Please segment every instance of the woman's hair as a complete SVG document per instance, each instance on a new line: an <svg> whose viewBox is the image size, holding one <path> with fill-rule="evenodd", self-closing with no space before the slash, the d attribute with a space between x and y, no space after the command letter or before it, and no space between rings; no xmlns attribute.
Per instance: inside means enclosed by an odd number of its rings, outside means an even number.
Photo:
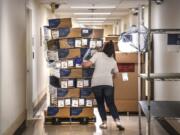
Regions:
<svg viewBox="0 0 180 135"><path fill-rule="evenodd" d="M112 40L111 40L105 44L103 50L104 53L109 57L113 56L114 52L114 42L113 44Z"/></svg>

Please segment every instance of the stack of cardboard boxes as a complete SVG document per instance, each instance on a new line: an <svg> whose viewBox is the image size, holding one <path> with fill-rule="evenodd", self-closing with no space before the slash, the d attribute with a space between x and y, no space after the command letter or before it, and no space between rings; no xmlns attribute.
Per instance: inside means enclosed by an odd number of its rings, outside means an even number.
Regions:
<svg viewBox="0 0 180 135"><path fill-rule="evenodd" d="M115 59L116 59L119 71L119 75L114 78L115 98L115 102L118 112L137 112L138 110L138 53L123 53L117 50L118 46L117 47L119 36L109 36L104 39L107 41L111 40L114 42L115 46ZM108 108L106 108L107 112L109 112Z"/></svg>
<svg viewBox="0 0 180 135"><path fill-rule="evenodd" d="M50 65L53 65L51 69L50 84L50 105L48 108L46 115L47 117L68 118L72 119L75 118L94 118L93 107L96 106L96 101L93 94L91 90L91 79L94 69L95 68L83 68L81 65L85 56L89 52L97 48L101 48L103 45L102 37L103 39L103 29L74 28L71 28L71 19L50 19L49 22L49 27L51 30L51 35L52 39L47 42L48 54L48 60Z"/></svg>

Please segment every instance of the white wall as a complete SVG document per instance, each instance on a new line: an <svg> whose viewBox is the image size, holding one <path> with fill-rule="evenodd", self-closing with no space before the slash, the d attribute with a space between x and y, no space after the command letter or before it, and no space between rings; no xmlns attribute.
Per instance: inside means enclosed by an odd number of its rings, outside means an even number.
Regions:
<svg viewBox="0 0 180 135"><path fill-rule="evenodd" d="M167 36L162 34L155 34L155 42L154 46L155 50L154 55L154 68L156 73L163 72L180 72L180 53L176 51L169 51L173 49L172 48L168 48L167 45ZM180 1L178 0L165 0L163 4L161 5L157 5L153 4L152 11L152 28L180 28L180 7L179 9ZM180 101L180 82L165 82L157 81L154 86L155 90L155 100L176 100Z"/></svg>
<svg viewBox="0 0 180 135"><path fill-rule="evenodd" d="M48 79L47 77L48 73L45 54L45 43L44 45L42 41L41 43L40 34L40 27L42 31L44 26L48 24L47 20L50 16L50 15L47 9L41 5L40 4L37 0L33 0L32 9L32 35L34 40L33 43L35 54L35 74L34 74L35 76L33 80L35 85L34 85L35 87L33 89L33 102L36 103L38 98L42 93L45 90L47 90L48 84Z"/></svg>
<svg viewBox="0 0 180 135"><path fill-rule="evenodd" d="M26 62L25 35L26 35L25 30L25 0L3 0L3 3L1 4L2 12L2 16L1 20L0 20L2 24L1 35L1 58L1 96L1 100L0 104L1 110L1 134L8 130L21 114L23 118L23 112L25 112L25 100L26 78Z"/></svg>
<svg viewBox="0 0 180 135"><path fill-rule="evenodd" d="M0 102L0 135L11 135L19 126L26 118L26 5L25 0L2 0L3 3L0 3L0 8L3 12L0 12L0 24L1 31L0 35L1 39L0 54L1 55L0 60ZM37 0L34 0L32 6L32 14L33 14L32 18L33 24L32 29L34 41L35 61L35 78L36 84L33 90L33 103L35 104L38 102L39 98L43 92L47 90L48 81L46 64L45 57L44 53L45 45L41 45L40 40L40 27L47 24L47 20L51 14L43 7L38 5Z"/></svg>

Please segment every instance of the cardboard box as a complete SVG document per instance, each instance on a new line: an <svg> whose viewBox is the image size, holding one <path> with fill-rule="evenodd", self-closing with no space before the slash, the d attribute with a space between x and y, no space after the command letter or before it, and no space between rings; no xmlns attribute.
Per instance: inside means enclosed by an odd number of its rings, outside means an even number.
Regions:
<svg viewBox="0 0 180 135"><path fill-rule="evenodd" d="M66 88L64 89L69 88L75 88L75 80L73 79L60 79L59 82L60 80L60 84L61 88Z"/></svg>
<svg viewBox="0 0 180 135"><path fill-rule="evenodd" d="M60 49L59 48L59 41L57 40L51 40L47 42L47 44L48 50L53 51Z"/></svg>
<svg viewBox="0 0 180 135"><path fill-rule="evenodd" d="M50 19L48 20L49 24L49 28L53 29L64 28L68 28L72 27L72 23L71 18L60 18L62 19L56 18L58 19Z"/></svg>
<svg viewBox="0 0 180 135"><path fill-rule="evenodd" d="M80 39L81 35L81 28L60 28L57 30L53 30L51 31L52 39L56 39L61 38L59 39L64 38L78 38L79 37Z"/></svg>
<svg viewBox="0 0 180 135"><path fill-rule="evenodd" d="M59 108L59 110L57 114L56 113L56 117L61 118L69 118L70 116L70 107L66 107L62 108Z"/></svg>
<svg viewBox="0 0 180 135"><path fill-rule="evenodd" d="M137 67L137 63L135 66L135 72L129 72L119 73L114 79L114 86L115 94L114 92L115 98L115 99L128 100L137 100L138 98L138 80ZM125 73L128 75L126 76L125 74L125 77L123 76L124 74Z"/></svg>
<svg viewBox="0 0 180 135"><path fill-rule="evenodd" d="M65 118L69 118L70 116L70 108L68 107L61 108L55 107L48 107L47 113L46 111L45 114L47 117L52 117Z"/></svg>
<svg viewBox="0 0 180 135"><path fill-rule="evenodd" d="M71 118L80 118L84 117L93 118L94 117L93 108L84 108L80 107L74 108L72 106L70 112Z"/></svg>
<svg viewBox="0 0 180 135"><path fill-rule="evenodd" d="M58 88L57 93L58 98L79 98L80 94L80 89L76 88L72 88L68 89Z"/></svg>
<svg viewBox="0 0 180 135"><path fill-rule="evenodd" d="M115 100L115 104L117 108L118 112L138 112L138 101L136 100ZM109 112L109 110L106 104L106 111Z"/></svg>
<svg viewBox="0 0 180 135"><path fill-rule="evenodd" d="M80 38L66 38L64 39L60 39L59 42L60 48L63 48L61 49L66 48L81 48L82 46L82 39Z"/></svg>
<svg viewBox="0 0 180 135"><path fill-rule="evenodd" d="M59 49L58 54L60 59L66 59L64 58L68 59L72 59L80 56L81 54L81 53L80 49Z"/></svg>
<svg viewBox="0 0 180 135"><path fill-rule="evenodd" d="M61 78L82 78L82 69L60 69L60 72Z"/></svg>
<svg viewBox="0 0 180 135"><path fill-rule="evenodd" d="M99 39L103 38L104 30L102 29L94 29L85 28L81 29L81 36L87 38L94 38Z"/></svg>
<svg viewBox="0 0 180 135"><path fill-rule="evenodd" d="M115 58L118 64L119 63L138 63L138 53L127 53L115 52ZM141 61L142 59L141 63L144 63L144 60L142 55Z"/></svg>
<svg viewBox="0 0 180 135"><path fill-rule="evenodd" d="M119 36L107 36L106 38L105 36L105 41L108 42L111 40L114 42L118 42L119 38Z"/></svg>

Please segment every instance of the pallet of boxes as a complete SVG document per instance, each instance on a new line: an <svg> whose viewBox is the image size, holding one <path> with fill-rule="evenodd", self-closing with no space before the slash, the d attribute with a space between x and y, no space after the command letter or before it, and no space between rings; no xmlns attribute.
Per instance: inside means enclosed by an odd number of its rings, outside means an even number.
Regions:
<svg viewBox="0 0 180 135"><path fill-rule="evenodd" d="M81 65L84 59L89 59L94 51L103 47L103 29L76 28L71 28L71 19L49 19L49 28L51 32L52 39L47 42L48 52L48 61L51 66L50 73L50 86L49 90L50 96L50 105L45 113L45 122L46 124L50 123L51 124L72 123L77 122L82 124L86 124L90 122L95 122L94 108L96 105L96 101L92 92L91 87L91 80L94 69L93 67L89 68L83 68Z"/></svg>
<svg viewBox="0 0 180 135"><path fill-rule="evenodd" d="M138 112L138 53L126 53L118 51L118 44L119 36L113 35L106 37L105 40L106 41L112 40L114 42L115 48L115 52L114 52L118 67L119 71L118 76L117 75L114 79L115 101L115 102L118 112ZM109 112L109 110L106 106L106 111ZM143 64L143 61L142 62Z"/></svg>

